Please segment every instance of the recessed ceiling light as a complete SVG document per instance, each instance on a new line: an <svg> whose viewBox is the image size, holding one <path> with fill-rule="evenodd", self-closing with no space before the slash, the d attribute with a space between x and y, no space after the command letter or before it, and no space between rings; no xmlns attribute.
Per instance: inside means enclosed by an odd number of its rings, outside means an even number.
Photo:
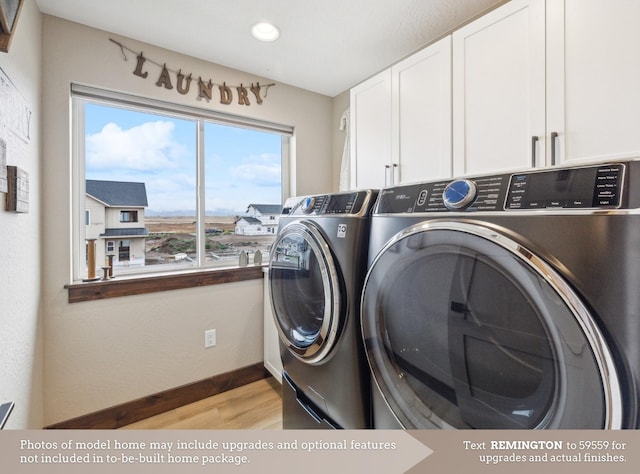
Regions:
<svg viewBox="0 0 640 474"><path fill-rule="evenodd" d="M261 41L274 41L278 38L280 34L279 29L275 26L269 23L265 22L261 22L254 25L251 30L253 37Z"/></svg>

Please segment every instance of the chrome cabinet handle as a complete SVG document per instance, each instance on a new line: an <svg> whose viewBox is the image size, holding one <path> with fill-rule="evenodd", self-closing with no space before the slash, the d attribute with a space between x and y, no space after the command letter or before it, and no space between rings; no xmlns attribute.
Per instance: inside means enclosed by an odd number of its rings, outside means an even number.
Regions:
<svg viewBox="0 0 640 474"><path fill-rule="evenodd" d="M551 132L550 136L551 142L551 165L555 165L556 163L556 144L558 136L558 132Z"/></svg>
<svg viewBox="0 0 640 474"><path fill-rule="evenodd" d="M385 186L389 186L389 180L388 180L390 173L390 165L385 165L385 169L384 184Z"/></svg>
<svg viewBox="0 0 640 474"><path fill-rule="evenodd" d="M531 167L534 168L536 167L536 149L539 138L538 136L532 136L531 139Z"/></svg>
<svg viewBox="0 0 640 474"><path fill-rule="evenodd" d="M396 182L396 178L395 173L398 166L398 164L394 163L393 164L391 170L391 180L393 185L399 184L397 183Z"/></svg>

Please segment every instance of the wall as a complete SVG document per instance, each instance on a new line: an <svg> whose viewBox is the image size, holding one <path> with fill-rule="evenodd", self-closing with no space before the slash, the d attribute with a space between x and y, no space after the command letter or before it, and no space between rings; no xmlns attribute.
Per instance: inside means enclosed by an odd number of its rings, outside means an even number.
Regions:
<svg viewBox="0 0 640 474"><path fill-rule="evenodd" d="M270 81L159 48L45 15L43 19L43 183L43 270L42 283L45 327L45 425L61 421L261 361L263 357L262 280L73 304L68 304L64 285L70 282L71 242L71 199L69 87L74 82L180 103L204 107L294 126L297 162L292 170L292 194L331 192L333 184L332 146L332 99L283 84L272 87L262 105L222 105L216 102L196 101L194 93L183 95L154 85L161 70L147 63L148 79L143 79L133 74L136 63L133 53L125 61L119 48L108 39L113 38L136 51L144 51L145 57L194 74L233 84ZM204 350L203 332L217 328L217 347Z"/></svg>
<svg viewBox="0 0 640 474"><path fill-rule="evenodd" d="M43 323L40 312L40 268L41 262L40 239L41 235L40 152L40 133L41 15L33 0L25 2L8 53L0 53L0 67L14 85L0 84L3 93L9 88L31 112L27 139L19 138L12 129L12 118L7 116L6 107L0 108L0 135L7 143L7 164L18 166L29 173L29 212L25 214L5 212L5 194L0 194L0 402L15 401L15 407L5 427L11 429L40 428L43 418L42 384L43 376L43 363L42 345Z"/></svg>

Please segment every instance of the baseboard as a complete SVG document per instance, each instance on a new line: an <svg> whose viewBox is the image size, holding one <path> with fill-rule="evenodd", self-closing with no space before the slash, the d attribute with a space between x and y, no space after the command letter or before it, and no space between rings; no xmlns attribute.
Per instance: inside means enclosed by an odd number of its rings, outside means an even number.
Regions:
<svg viewBox="0 0 640 474"><path fill-rule="evenodd" d="M235 370L182 386L151 395L92 413L50 425L44 429L115 429L176 408L253 382L270 376L269 372L264 368L264 364L261 362L256 364Z"/></svg>

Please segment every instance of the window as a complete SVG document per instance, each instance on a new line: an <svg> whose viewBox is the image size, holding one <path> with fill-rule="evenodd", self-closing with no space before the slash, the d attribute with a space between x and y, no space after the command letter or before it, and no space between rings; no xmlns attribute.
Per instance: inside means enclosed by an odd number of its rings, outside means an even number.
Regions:
<svg viewBox="0 0 640 474"><path fill-rule="evenodd" d="M138 212L136 211L120 211L120 222L124 223L137 222L138 222Z"/></svg>
<svg viewBox="0 0 640 474"><path fill-rule="evenodd" d="M292 128L200 109L72 85L74 129L74 212L76 219L74 235L74 280L82 280L87 274L85 239L96 239L96 265L98 269L110 259L115 275L216 267L233 267L239 264L240 253L247 253L251 263L259 251L265 258L276 233L283 195L288 195L286 184Z"/></svg>

